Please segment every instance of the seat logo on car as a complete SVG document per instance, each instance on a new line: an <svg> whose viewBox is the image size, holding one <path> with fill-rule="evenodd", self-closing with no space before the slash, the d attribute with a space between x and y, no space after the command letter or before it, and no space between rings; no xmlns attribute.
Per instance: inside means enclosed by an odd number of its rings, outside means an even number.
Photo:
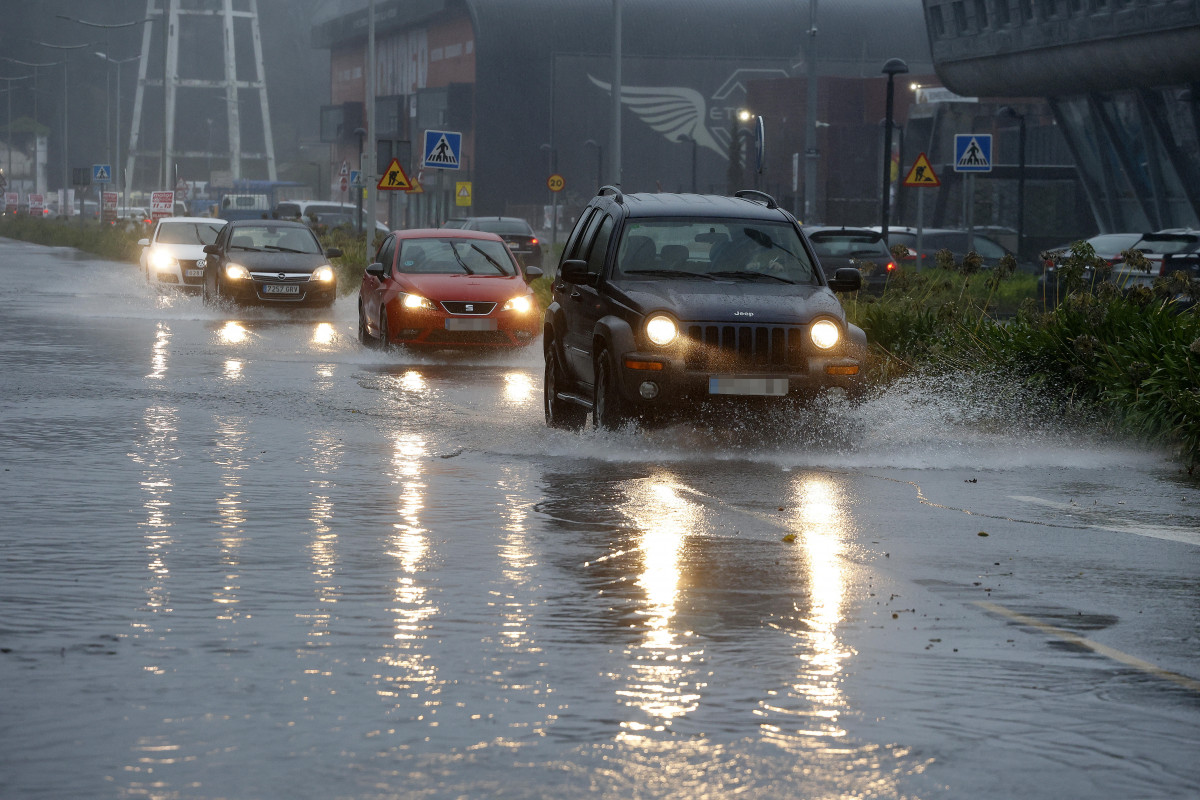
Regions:
<svg viewBox="0 0 1200 800"><path fill-rule="evenodd" d="M466 304L465 307L465 311L469 312L473 312L474 308L473 304Z"/></svg>

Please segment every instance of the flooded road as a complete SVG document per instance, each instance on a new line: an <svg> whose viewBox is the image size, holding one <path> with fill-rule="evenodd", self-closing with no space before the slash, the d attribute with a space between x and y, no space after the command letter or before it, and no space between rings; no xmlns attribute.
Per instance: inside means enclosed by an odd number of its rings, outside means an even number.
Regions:
<svg viewBox="0 0 1200 800"><path fill-rule="evenodd" d="M831 403L793 418L623 433L549 431L541 418L541 352L440 359L362 349L356 342L353 295L323 313L208 309L196 298L152 293L134 266L95 260L72 251L0 240L0 456L4 505L0 542L0 798L737 798L1192 797L1200 790L1200 495L1167 454L1066 428L999 383L903 384L853 410Z"/></svg>

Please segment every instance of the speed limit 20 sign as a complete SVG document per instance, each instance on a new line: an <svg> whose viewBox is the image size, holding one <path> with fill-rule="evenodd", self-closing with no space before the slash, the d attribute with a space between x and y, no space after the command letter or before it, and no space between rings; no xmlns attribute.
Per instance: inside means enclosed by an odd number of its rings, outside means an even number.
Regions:
<svg viewBox="0 0 1200 800"><path fill-rule="evenodd" d="M565 187L565 181L562 175L558 174L551 174L547 180L547 185L551 192L561 192Z"/></svg>

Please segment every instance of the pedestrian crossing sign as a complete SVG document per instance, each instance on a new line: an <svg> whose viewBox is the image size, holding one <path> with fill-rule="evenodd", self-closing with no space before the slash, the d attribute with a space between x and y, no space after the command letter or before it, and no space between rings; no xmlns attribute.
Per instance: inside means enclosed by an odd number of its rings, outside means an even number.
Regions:
<svg viewBox="0 0 1200 800"><path fill-rule="evenodd" d="M377 190L391 190L408 191L412 189L412 184L397 159L393 158L382 175L377 185Z"/></svg>
<svg viewBox="0 0 1200 800"><path fill-rule="evenodd" d="M111 166L108 164L97 164L92 166L93 178L93 183L112 183L111 170Z"/></svg>
<svg viewBox="0 0 1200 800"><path fill-rule="evenodd" d="M902 184L907 187L940 187L940 181L932 167L925 153L921 153Z"/></svg>
<svg viewBox="0 0 1200 800"><path fill-rule="evenodd" d="M458 132L430 130L426 130L424 142L424 157L423 166L445 169L460 169L460 163L462 134Z"/></svg>
<svg viewBox="0 0 1200 800"><path fill-rule="evenodd" d="M955 152L954 171L959 172L992 172L992 136L988 134L955 134Z"/></svg>

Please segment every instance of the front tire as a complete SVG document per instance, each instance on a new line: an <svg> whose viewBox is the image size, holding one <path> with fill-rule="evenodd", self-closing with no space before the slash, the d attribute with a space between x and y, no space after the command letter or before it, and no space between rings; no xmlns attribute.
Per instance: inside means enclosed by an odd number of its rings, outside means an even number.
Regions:
<svg viewBox="0 0 1200 800"><path fill-rule="evenodd" d="M631 413L626 402L619 391L614 363L607 349L601 349L595 363L594 400L593 405L593 427L609 430L615 430L624 427L631 418Z"/></svg>
<svg viewBox="0 0 1200 800"><path fill-rule="evenodd" d="M386 305L380 309L379 332L379 348L385 351L390 350L392 346L388 321L388 315Z"/></svg>
<svg viewBox="0 0 1200 800"><path fill-rule="evenodd" d="M546 423L549 427L560 429L575 430L581 429L585 422L587 412L581 407L558 397L557 394L561 387L563 375L556 356L552 341L545 347L544 398L544 407Z"/></svg>
<svg viewBox="0 0 1200 800"><path fill-rule="evenodd" d="M365 347L373 347L376 343L375 339L371 336L369 332L365 313L361 301L358 305L358 328L357 332L359 343Z"/></svg>

